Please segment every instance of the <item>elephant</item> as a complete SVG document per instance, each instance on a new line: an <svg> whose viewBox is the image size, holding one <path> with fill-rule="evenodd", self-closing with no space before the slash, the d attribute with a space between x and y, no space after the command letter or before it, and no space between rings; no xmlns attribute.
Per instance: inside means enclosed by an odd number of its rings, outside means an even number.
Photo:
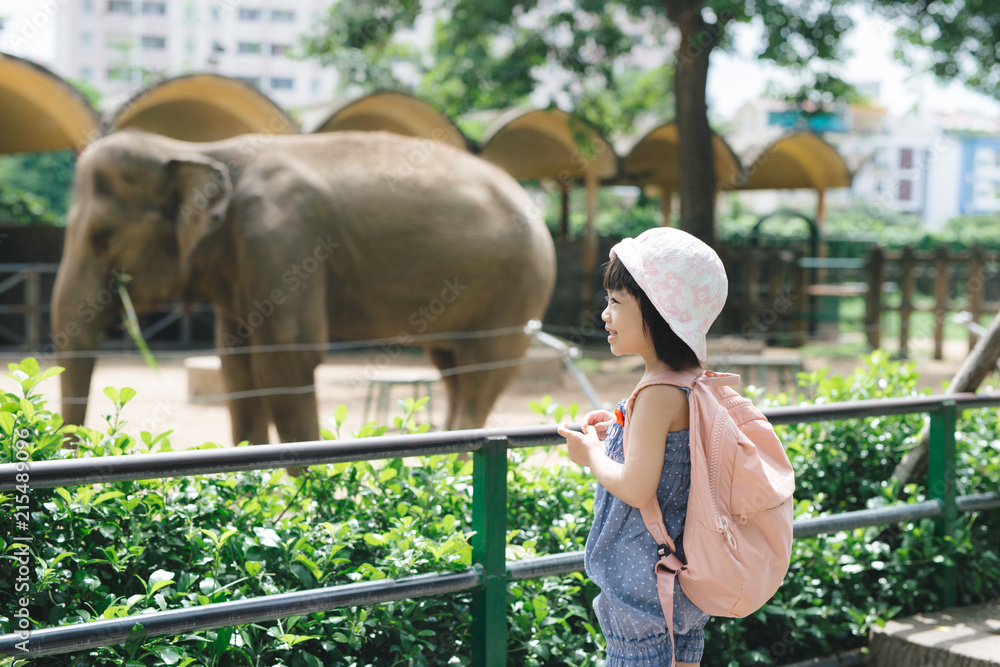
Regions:
<svg viewBox="0 0 1000 667"><path fill-rule="evenodd" d="M532 199L508 173L478 157L442 143L382 132L351 132L305 135L246 135L208 143L190 143L135 129L103 136L84 149L78 159L62 257L52 296L54 359L66 368L61 377L64 419L69 423L83 424L94 356L80 353L97 349L110 318L122 312L115 276L130 275L127 292L137 312L149 311L175 301L212 303L234 442L266 443L272 421L282 442L313 441L320 435L313 375L330 341L382 340L390 353L405 345L421 345L440 372L448 397L446 429L482 428L497 397L511 380L532 338L523 326L543 316L555 283L554 243Z"/></svg>

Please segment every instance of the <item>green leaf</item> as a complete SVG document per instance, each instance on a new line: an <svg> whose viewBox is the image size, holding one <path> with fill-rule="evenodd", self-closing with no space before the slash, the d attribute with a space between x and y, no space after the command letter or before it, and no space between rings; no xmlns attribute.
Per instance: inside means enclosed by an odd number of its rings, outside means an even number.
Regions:
<svg viewBox="0 0 1000 667"><path fill-rule="evenodd" d="M91 506L97 505L107 500L124 496L125 494L119 491L109 491L101 494L96 498L95 498L91 504Z"/></svg>
<svg viewBox="0 0 1000 667"><path fill-rule="evenodd" d="M118 404L119 402L119 396L118 391L116 388L109 386L104 389L103 392L113 403Z"/></svg>
<svg viewBox="0 0 1000 667"><path fill-rule="evenodd" d="M364 541L371 546L381 546L385 544L385 538L381 535L376 534L372 533L366 533L363 537Z"/></svg>
<svg viewBox="0 0 1000 667"><path fill-rule="evenodd" d="M125 650L130 660L134 657L144 641L146 636L146 631L140 623L136 623L132 628L128 637L125 643Z"/></svg>
<svg viewBox="0 0 1000 667"><path fill-rule="evenodd" d="M167 665L175 665L180 661L181 655L176 648L167 646L165 647L158 646L154 647L150 647L150 650L156 653L163 662Z"/></svg>
<svg viewBox="0 0 1000 667"><path fill-rule="evenodd" d="M0 426L9 438L13 433L16 421L12 413L4 411L0 413Z"/></svg>
<svg viewBox="0 0 1000 667"><path fill-rule="evenodd" d="M251 561L249 560L244 563L244 567L247 572L251 577L255 577L259 574L262 569L262 564L258 561Z"/></svg>
<svg viewBox="0 0 1000 667"><path fill-rule="evenodd" d="M122 405L126 404L126 403L136 396L136 391L129 387L123 387L119 393L119 398Z"/></svg>
<svg viewBox="0 0 1000 667"><path fill-rule="evenodd" d="M346 404L341 404L337 406L334 412L334 418L336 423L338 427L342 425L346 420L348 414L348 410Z"/></svg>
<svg viewBox="0 0 1000 667"><path fill-rule="evenodd" d="M25 373L31 378L36 378L39 373L40 367L36 359L32 357L26 357L17 368Z"/></svg>
<svg viewBox="0 0 1000 667"><path fill-rule="evenodd" d="M174 573L163 569L158 569L151 574L148 580L147 597L159 590L174 583Z"/></svg>
<svg viewBox="0 0 1000 667"><path fill-rule="evenodd" d="M38 382L45 380L60 374L65 371L65 368L60 366L55 366L48 368L39 375L37 379Z"/></svg>
<svg viewBox="0 0 1000 667"><path fill-rule="evenodd" d="M225 627L219 629L214 644L214 654L217 661L225 653L229 646L234 633L234 627Z"/></svg>

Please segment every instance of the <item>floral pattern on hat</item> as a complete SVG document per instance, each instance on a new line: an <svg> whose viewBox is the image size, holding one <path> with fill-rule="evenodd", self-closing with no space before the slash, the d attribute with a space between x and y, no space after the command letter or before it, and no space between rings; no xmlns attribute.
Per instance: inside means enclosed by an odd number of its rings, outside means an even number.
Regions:
<svg viewBox="0 0 1000 667"><path fill-rule="evenodd" d="M690 346L701 362L707 359L706 334L721 311L728 295L728 281L723 264L712 248L692 235L674 228L655 228L644 232L634 239L628 238L615 245L610 252L611 258L618 257L643 291L680 339Z"/></svg>

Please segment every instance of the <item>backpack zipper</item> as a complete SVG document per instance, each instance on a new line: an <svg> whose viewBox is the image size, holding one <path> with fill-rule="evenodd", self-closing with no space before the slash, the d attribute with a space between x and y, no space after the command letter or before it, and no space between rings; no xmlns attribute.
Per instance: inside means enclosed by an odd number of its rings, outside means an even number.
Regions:
<svg viewBox="0 0 1000 667"><path fill-rule="evenodd" d="M719 510L717 477L718 473L722 428L724 421L720 415L715 421L712 432L711 443L709 481L710 479L710 495L713 513L715 517L717 531L725 537L732 548L736 549L735 539L728 524L728 520Z"/></svg>
<svg viewBox="0 0 1000 667"><path fill-rule="evenodd" d="M712 503L712 508L716 521L717 532L724 536L731 549L736 550L737 546L736 538L728 518L719 512L718 489L717 481L720 453L720 448L724 419L721 414L716 419L713 427L711 445L710 474L710 495ZM729 406L720 403L720 407L726 410L727 415L729 411ZM741 521L745 522L745 518L741 517Z"/></svg>

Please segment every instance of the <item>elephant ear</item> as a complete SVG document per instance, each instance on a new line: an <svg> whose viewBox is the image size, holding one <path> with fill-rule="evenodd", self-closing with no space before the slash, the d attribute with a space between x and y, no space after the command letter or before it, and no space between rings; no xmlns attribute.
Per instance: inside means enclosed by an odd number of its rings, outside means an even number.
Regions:
<svg viewBox="0 0 1000 667"><path fill-rule="evenodd" d="M201 155L185 155L184 157L172 159L166 164L173 188L173 202L176 207L177 235L179 251L183 263L187 265L201 244L222 226L232 196L233 188L228 167L221 162Z"/></svg>

